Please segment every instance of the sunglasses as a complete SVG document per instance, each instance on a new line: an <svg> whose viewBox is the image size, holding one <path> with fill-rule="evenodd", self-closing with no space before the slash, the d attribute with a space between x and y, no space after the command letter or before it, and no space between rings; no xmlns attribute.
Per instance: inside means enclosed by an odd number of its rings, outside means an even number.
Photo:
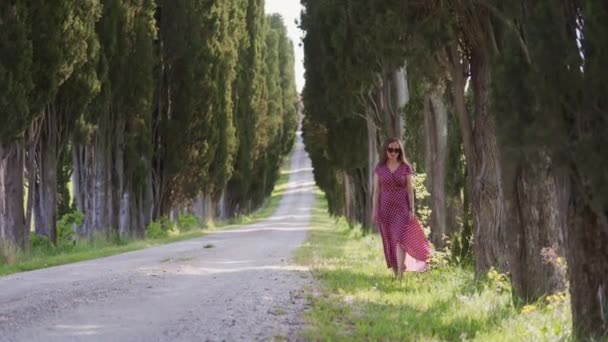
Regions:
<svg viewBox="0 0 608 342"><path fill-rule="evenodd" d="M391 147L387 148L387 151L390 153L400 153L400 148L389 148Z"/></svg>

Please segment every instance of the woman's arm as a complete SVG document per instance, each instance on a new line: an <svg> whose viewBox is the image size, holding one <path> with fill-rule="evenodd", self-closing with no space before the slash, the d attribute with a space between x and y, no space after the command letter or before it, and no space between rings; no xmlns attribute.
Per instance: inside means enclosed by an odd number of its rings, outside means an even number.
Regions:
<svg viewBox="0 0 608 342"><path fill-rule="evenodd" d="M378 202L379 188L379 184L378 175L374 174L373 186L372 207L372 217L373 223L377 223L377 214Z"/></svg>
<svg viewBox="0 0 608 342"><path fill-rule="evenodd" d="M414 216L415 209L414 211L415 206L415 202L413 183L413 178L411 174L406 175L406 190L408 193L409 200L410 204L410 214Z"/></svg>

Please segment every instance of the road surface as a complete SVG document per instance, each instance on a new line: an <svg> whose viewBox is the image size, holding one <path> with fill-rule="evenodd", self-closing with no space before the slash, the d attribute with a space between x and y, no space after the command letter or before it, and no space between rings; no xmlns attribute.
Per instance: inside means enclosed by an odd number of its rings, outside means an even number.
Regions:
<svg viewBox="0 0 608 342"><path fill-rule="evenodd" d="M291 259L293 252L306 238L313 198L313 179L310 161L304 150L301 137L298 137L292 158L288 187L275 214L264 221L195 239L99 259L29 272L0 277L0 341L226 341L283 339L296 340L303 325L301 313L307 304L302 290L312 281L307 271L294 265Z"/></svg>

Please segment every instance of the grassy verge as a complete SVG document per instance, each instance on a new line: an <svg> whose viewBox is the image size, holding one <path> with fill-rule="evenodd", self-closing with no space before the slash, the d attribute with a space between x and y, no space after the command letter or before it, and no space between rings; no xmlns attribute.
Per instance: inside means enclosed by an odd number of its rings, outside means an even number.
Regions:
<svg viewBox="0 0 608 342"><path fill-rule="evenodd" d="M79 242L75 245L68 248L49 248L33 249L28 253L11 253L11 262L4 262L0 254L0 276L76 262L104 257L141 249L157 246L168 243L201 237L212 233L237 227L241 225L254 223L270 216L277 208L286 187L289 176L289 165L290 158L286 158L283 164L280 176L270 197L262 207L250 215L242 216L229 220L216 222L205 228L200 227L189 231L171 231L168 237L163 238L116 242L108 241L108 239L101 238Z"/></svg>
<svg viewBox="0 0 608 342"><path fill-rule="evenodd" d="M303 336L310 340L350 341L354 340L377 341L563 341L570 340L571 321L567 298L563 296L553 296L544 299L533 305L517 308L512 305L509 284L504 277L494 274L485 281L475 281L472 270L443 264L435 264L434 268L424 274L407 274L402 283L392 280L392 272L386 269L380 240L376 234L363 234L359 228L350 229L344 221L331 218L326 214L326 205L323 196L319 194L313 212L313 219L309 241L297 252L298 263L311 267L313 274L320 284L319 292L311 296L312 308L307 314L308 327Z"/></svg>

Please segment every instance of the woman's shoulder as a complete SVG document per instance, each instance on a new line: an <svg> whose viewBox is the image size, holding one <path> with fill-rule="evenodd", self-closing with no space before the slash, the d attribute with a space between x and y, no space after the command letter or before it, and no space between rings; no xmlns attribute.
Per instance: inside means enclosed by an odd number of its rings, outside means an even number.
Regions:
<svg viewBox="0 0 608 342"><path fill-rule="evenodd" d="M384 165L385 164L379 163L375 166L374 171L374 173L379 174L382 169L383 169Z"/></svg>
<svg viewBox="0 0 608 342"><path fill-rule="evenodd" d="M414 173L411 165L407 162L403 162L403 169L405 174L407 175L412 174Z"/></svg>

